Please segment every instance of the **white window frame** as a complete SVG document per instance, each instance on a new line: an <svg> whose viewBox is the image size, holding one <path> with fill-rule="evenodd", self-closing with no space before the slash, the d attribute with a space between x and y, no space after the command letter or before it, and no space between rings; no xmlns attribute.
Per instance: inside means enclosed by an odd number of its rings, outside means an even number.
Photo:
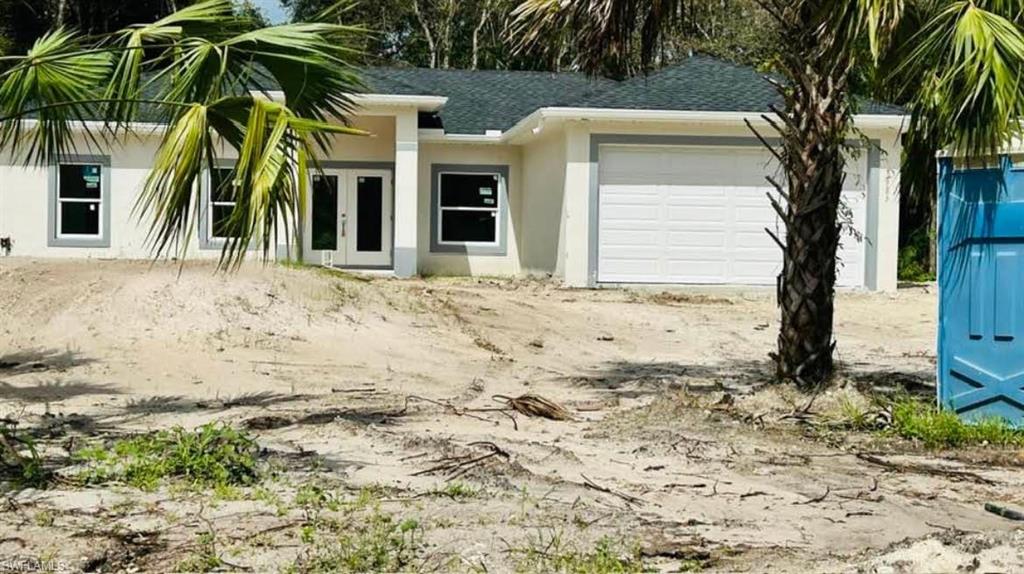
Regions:
<svg viewBox="0 0 1024 574"><path fill-rule="evenodd" d="M57 164L55 202L56 200L56 211L55 215L56 235L57 239L84 239L95 240L102 239L106 230L104 226L104 210L105 194L104 185L105 171L108 167L99 162L81 161L62 161ZM83 198L65 198L61 197L62 188L61 183L61 168L66 166L95 166L100 168L99 199ZM98 230L96 234L64 233L62 223L62 208L63 203L84 203L95 204L98 221Z"/></svg>
<svg viewBox="0 0 1024 574"><path fill-rule="evenodd" d="M211 241L227 241L234 238L227 236L215 235L214 214L214 207L232 206L232 210L237 206L237 201L214 201L215 191L213 185L213 170L222 170L231 173L234 171L234 167L219 166L207 171L207 187L208 191L207 204L207 219L208 239ZM237 190L237 186L233 178L230 185Z"/></svg>
<svg viewBox="0 0 1024 574"><path fill-rule="evenodd" d="M506 185L500 172L443 170L437 173L437 203L435 207L437 215L437 235L436 240L438 246L496 247L501 245L502 229L501 204L503 192L503 186ZM497 183L495 190L495 205L491 207L443 207L443 177L446 175L492 176ZM463 211L490 212L495 220L495 227L494 240L489 242L473 241L443 241L444 211Z"/></svg>

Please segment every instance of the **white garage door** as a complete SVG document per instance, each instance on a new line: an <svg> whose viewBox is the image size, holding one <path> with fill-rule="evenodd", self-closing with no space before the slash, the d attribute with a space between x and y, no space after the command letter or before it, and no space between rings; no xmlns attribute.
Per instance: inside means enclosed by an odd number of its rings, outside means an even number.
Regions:
<svg viewBox="0 0 1024 574"><path fill-rule="evenodd" d="M616 283L661 283L774 285L781 266L781 251L765 231L766 226L785 236L766 195L773 191L764 177L777 171L768 152L756 147L710 147L601 146L599 162L598 281ZM864 285L864 234L866 216L867 162L862 158L850 158L844 200L850 211L846 218L852 223L842 236L838 283L842 286Z"/></svg>

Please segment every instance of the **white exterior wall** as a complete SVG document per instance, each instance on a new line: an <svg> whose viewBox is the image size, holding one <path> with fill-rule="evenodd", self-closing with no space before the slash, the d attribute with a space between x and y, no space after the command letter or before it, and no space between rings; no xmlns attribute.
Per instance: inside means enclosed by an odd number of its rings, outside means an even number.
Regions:
<svg viewBox="0 0 1024 574"><path fill-rule="evenodd" d="M0 237L11 237L13 244L12 255L37 257L142 258L152 257L146 241L148 225L134 214L133 210L157 150L158 136L134 138L126 144L108 149L94 149L82 142L77 146L76 155L109 156L109 188L104 190L102 200L109 203L110 215L109 248L63 247L49 246L47 221L50 197L49 167L25 167L18 165L7 155L0 162ZM191 257L202 257L194 240L187 254Z"/></svg>
<svg viewBox="0 0 1024 574"><path fill-rule="evenodd" d="M154 255L146 240L150 221L140 218L134 209L157 152L160 138L157 134L143 137L132 137L124 144L101 149L88 145L84 139L78 143L75 155L110 157L109 188L104 190L103 202L109 202L110 215L109 248L49 246L47 222L50 196L49 167L23 167L6 155L0 159L0 237L11 237L13 242L12 255L31 257L148 259ZM371 132L373 136L337 136L326 160L395 162L395 117L373 116L358 119L354 126ZM219 258L220 248L200 249L198 228L189 240L186 258ZM235 156L232 149L221 150L224 160ZM280 237L278 253L283 253L285 238ZM175 249L167 255L176 256L179 252Z"/></svg>
<svg viewBox="0 0 1024 574"><path fill-rule="evenodd" d="M523 199L521 228L530 232L520 233L520 248L522 268L525 273L539 275L552 274L556 272L560 254L564 254L563 233L563 206L566 165L566 138L563 132L555 131L544 135L541 139L523 147L522 157Z"/></svg>
<svg viewBox="0 0 1024 574"><path fill-rule="evenodd" d="M523 201L523 185L521 177L521 151L519 147L493 144L455 144L422 142L419 147L419 214L418 225L419 269L422 274L433 275L513 276L521 273L519 244L520 226ZM505 255L469 255L462 253L435 253L431 251L431 219L436 208L431 202L432 178L432 167L436 165L507 166L509 171L507 195L509 203L507 213L507 249Z"/></svg>

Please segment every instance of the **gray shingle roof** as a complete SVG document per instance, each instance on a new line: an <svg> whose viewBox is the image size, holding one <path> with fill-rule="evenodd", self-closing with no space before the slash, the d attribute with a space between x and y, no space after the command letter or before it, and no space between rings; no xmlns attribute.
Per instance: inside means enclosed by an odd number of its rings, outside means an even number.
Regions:
<svg viewBox="0 0 1024 574"><path fill-rule="evenodd" d="M439 114L447 133L481 134L489 130L507 130L520 120L541 107L570 106L616 84L609 80L588 78L584 74L511 71L492 71L442 70L415 68L369 68L364 71L364 78L371 92L398 95L434 95L448 97L448 102Z"/></svg>
<svg viewBox="0 0 1024 574"><path fill-rule="evenodd" d="M374 93L402 95L435 95L449 97L449 102L438 114L447 133L466 134L481 134L488 130L507 130L534 111L544 107L574 107L698 111L766 112L770 105L780 102L778 95L762 74L753 69L706 56L693 56L653 74L620 82L591 78L575 73L443 70L412 68L368 68L363 72L370 91ZM859 113L897 115L904 113L901 108L868 100L860 102Z"/></svg>

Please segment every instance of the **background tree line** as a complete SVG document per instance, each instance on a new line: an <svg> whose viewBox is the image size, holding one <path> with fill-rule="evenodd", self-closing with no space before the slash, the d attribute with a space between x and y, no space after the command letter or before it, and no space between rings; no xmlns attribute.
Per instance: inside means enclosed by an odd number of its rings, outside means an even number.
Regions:
<svg viewBox="0 0 1024 574"><path fill-rule="evenodd" d="M0 0L0 51L4 54L22 54L28 51L36 40L49 30L60 27L75 29L91 36L107 34L137 23L151 22L184 7L194 4L199 0ZM267 24L251 0L237 0L237 14L252 21L254 28Z"/></svg>
<svg viewBox="0 0 1024 574"><path fill-rule="evenodd" d="M435 68L537 70L559 71L573 69L576 57L569 37L551 37L548 42L561 48L543 53L518 53L509 33L520 0L376 0L356 3L327 16L333 21L349 24L361 23L371 32L363 49L371 63L386 65L404 65ZM773 35L765 32L772 24L755 0L719 0L689 5L676 32L662 44L659 62L669 62L693 51L719 56L739 63L762 66L770 61L773 49ZM336 4L337 0L281 0L296 21L315 20ZM618 61L609 60L603 72L613 78L634 75L641 71L639 57Z"/></svg>

